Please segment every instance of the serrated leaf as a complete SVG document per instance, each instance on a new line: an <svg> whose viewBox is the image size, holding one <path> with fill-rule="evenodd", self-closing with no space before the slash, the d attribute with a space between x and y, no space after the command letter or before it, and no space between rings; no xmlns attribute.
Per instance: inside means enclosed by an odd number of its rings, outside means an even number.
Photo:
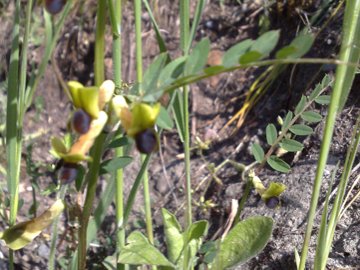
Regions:
<svg viewBox="0 0 360 270"><path fill-rule="evenodd" d="M289 126L290 123L293 118L293 113L290 111L289 111L286 116L283 122L282 129L282 131Z"/></svg>
<svg viewBox="0 0 360 270"><path fill-rule="evenodd" d="M266 135L267 143L272 146L275 141L277 137L277 132L276 128L274 124L269 124L268 126L267 124L266 131Z"/></svg>
<svg viewBox="0 0 360 270"><path fill-rule="evenodd" d="M290 165L278 157L274 155L272 155L267 159L267 163L269 164L271 168L280 172L287 173L290 171Z"/></svg>
<svg viewBox="0 0 360 270"><path fill-rule="evenodd" d="M152 245L149 241L141 232L136 231L131 233L127 239L127 245L122 247L118 261L119 262L124 264L139 265L143 264L147 265L151 265L166 266L176 268L157 248Z"/></svg>
<svg viewBox="0 0 360 270"><path fill-rule="evenodd" d="M263 161L264 157L264 151L260 145L256 143L255 143L253 144L252 145L251 150L254 157L257 162L261 163Z"/></svg>
<svg viewBox="0 0 360 270"><path fill-rule="evenodd" d="M286 46L277 51L275 57L278 59L285 59L289 57L295 53L297 52L297 50L295 46L287 45L289 46Z"/></svg>
<svg viewBox="0 0 360 270"><path fill-rule="evenodd" d="M99 174L101 175L103 174L115 172L117 170L125 167L132 162L133 159L132 158L127 156L122 156L124 157L117 157L103 161L100 166L100 170Z"/></svg>
<svg viewBox="0 0 360 270"><path fill-rule="evenodd" d="M164 129L172 129L174 125L173 121L168 112L163 106L161 106L159 115L158 116L156 122L156 124L160 127Z"/></svg>
<svg viewBox="0 0 360 270"><path fill-rule="evenodd" d="M320 95L322 96L317 96L319 97L315 98L315 102L322 105L327 105L331 102L330 101L331 96L329 95Z"/></svg>
<svg viewBox="0 0 360 270"><path fill-rule="evenodd" d="M256 51L263 55L265 57L270 54L270 53L276 46L278 42L280 35L280 31L278 30L273 30L265 33L260 36L254 43L251 47L250 51Z"/></svg>
<svg viewBox="0 0 360 270"><path fill-rule="evenodd" d="M254 41L250 39L247 39L235 45L225 52L225 53L222 60L222 65L226 67L229 67L237 65L241 56L242 55L248 51L248 50L254 42Z"/></svg>
<svg viewBox="0 0 360 270"><path fill-rule="evenodd" d="M301 118L306 121L312 123L320 122L322 120L322 116L318 113L313 111L306 111L301 114Z"/></svg>
<svg viewBox="0 0 360 270"><path fill-rule="evenodd" d="M307 99L303 94L302 96L294 111L295 115L299 114L305 107Z"/></svg>
<svg viewBox="0 0 360 270"><path fill-rule="evenodd" d="M197 73L203 69L206 64L208 55L210 50L210 42L208 38L205 38L199 42L195 47L192 52L189 56L186 61L184 71L186 76L187 75L191 75Z"/></svg>
<svg viewBox="0 0 360 270"><path fill-rule="evenodd" d="M306 125L300 124L296 124L289 128L289 129L293 134L301 136L305 136L309 135L313 133L313 129L310 127Z"/></svg>
<svg viewBox="0 0 360 270"><path fill-rule="evenodd" d="M213 265L211 265L211 270L221 269L225 269L233 267L242 263L257 255L265 247L271 236L273 225L273 220L268 217L255 216L242 221L235 225L221 243L220 249Z"/></svg>
<svg viewBox="0 0 360 270"><path fill-rule="evenodd" d="M246 64L257 61L263 57L263 54L257 51L250 51L244 54L240 57L239 62L241 64Z"/></svg>
<svg viewBox="0 0 360 270"><path fill-rule="evenodd" d="M291 139L284 138L280 143L280 147L289 152L294 152L301 151L303 148L303 144L295 140Z"/></svg>
<svg viewBox="0 0 360 270"><path fill-rule="evenodd" d="M171 262L175 263L180 256L184 246L184 241L181 227L175 216L167 210L163 208L162 211L162 215L164 226L164 230L166 242L167 247L168 257Z"/></svg>

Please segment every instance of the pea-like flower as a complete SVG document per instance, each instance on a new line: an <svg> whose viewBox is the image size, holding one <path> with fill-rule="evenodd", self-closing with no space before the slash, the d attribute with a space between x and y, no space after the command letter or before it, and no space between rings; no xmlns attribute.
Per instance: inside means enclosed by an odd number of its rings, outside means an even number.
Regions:
<svg viewBox="0 0 360 270"><path fill-rule="evenodd" d="M159 114L161 106L159 102L154 105L150 105L146 103L135 103L130 106L127 104L125 99L121 96L117 96L113 98L112 103L113 108L120 120L122 125L128 136L134 138L136 143L137 149L142 153L148 154L157 150L159 142L157 133L155 130L155 126L156 120Z"/></svg>
<svg viewBox="0 0 360 270"><path fill-rule="evenodd" d="M108 114L103 110L112 97L114 92L115 86L113 82L107 79L100 87L84 87L80 82L70 81L68 84L73 104L76 109L71 118L71 128L80 135L71 147L66 147L63 141L58 138L52 138L51 143L53 151L60 158L65 162L59 172L59 178L62 183L68 183L73 181L77 175L77 163L86 160L91 162L91 158L87 155L95 140L99 135L108 121Z"/></svg>

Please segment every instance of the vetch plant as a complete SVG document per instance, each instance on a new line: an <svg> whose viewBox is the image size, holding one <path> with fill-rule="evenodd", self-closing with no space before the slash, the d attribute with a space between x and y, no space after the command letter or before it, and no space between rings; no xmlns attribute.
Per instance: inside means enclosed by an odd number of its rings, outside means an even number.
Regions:
<svg viewBox="0 0 360 270"><path fill-rule="evenodd" d="M6 139L8 166L8 188L10 195L10 226L0 236L12 250L20 249L28 244L54 221L49 268L55 269L58 218L65 206L62 200L74 182L77 193L74 218L78 223L77 237L73 241L78 247L69 260L69 269L88 269L87 251L106 214L106 210L115 198L116 214L116 250L112 267L125 270L128 265L149 265L162 269L192 269L199 267L210 269L226 269L238 266L255 256L265 247L271 236L274 222L271 218L258 216L240 220L240 214L252 186L271 209L279 205L279 197L286 189L285 184L271 183L266 187L254 172L255 167L267 164L276 170L285 173L290 172L290 165L281 159L281 153L302 151L303 146L298 137L310 135L314 131L309 125L321 121L321 115L309 109L312 103L328 104L330 97L322 94L332 83L331 76L326 76L308 96L302 96L294 111L289 111L284 119L279 118L280 129L274 124L269 124L266 129L266 138L269 148L267 152L258 144L251 146L255 161L247 167L232 160L227 161L242 173L242 179L248 182L239 206L235 202L221 236L209 241L208 231L212 221L193 220L193 198L190 165L189 100L190 84L219 74L252 67L271 66L270 70L277 65L284 64L317 63L340 64L353 67L356 60L345 57L342 61L329 59L300 59L310 48L313 41L312 34L302 34L288 45L274 52L280 37L280 30L268 31L255 40L247 39L235 45L225 52L220 65L206 66L210 45L209 39L205 38L194 44L195 35L206 1L198 0L191 28L190 23L190 4L188 0L179 0L181 57L172 60L166 49L166 45L147 1L134 0L137 81L128 89L124 89L121 68L121 23L123 3L119 0L98 1L96 12L94 71L94 86L85 86L75 81L70 81L64 90L68 92L73 108L68 118L68 132L64 138L51 138L52 153L59 159L56 187L51 190L58 192L55 204L38 217L16 224L18 205L19 174L21 155L22 124L26 109L31 104L33 95L50 57L65 19L73 5L73 1L44 1L44 18L47 37L45 53L34 80L26 86L26 59L32 2L28 2L22 59L19 65L19 21L21 2L16 2L15 21L10 67L7 110ZM163 254L158 247L152 228L152 212L147 169L151 156L160 146L160 134L162 129L173 128L172 112L184 149L185 181L186 193L185 224L180 224L175 215L162 208L162 214L167 254ZM141 21L142 1L148 11L158 40L160 53L143 74L142 66ZM139 231L126 232L130 215L138 192L142 185L144 190L144 204L146 219L146 235ZM125 176L123 170L132 160L127 149L134 143L141 155L141 164L127 198L124 189ZM113 41L113 78L106 79L104 71L106 19L109 14ZM106 183L95 208L96 192L101 175ZM161 105L161 98L168 95L170 100L167 106ZM326 232L327 248L333 233L331 229ZM329 251L325 249L320 257L324 258ZM12 267L13 255L10 251L10 267ZM204 202L205 207L212 207L211 202ZM274 55L275 59L268 59L269 55ZM332 224L338 219L333 217Z"/></svg>

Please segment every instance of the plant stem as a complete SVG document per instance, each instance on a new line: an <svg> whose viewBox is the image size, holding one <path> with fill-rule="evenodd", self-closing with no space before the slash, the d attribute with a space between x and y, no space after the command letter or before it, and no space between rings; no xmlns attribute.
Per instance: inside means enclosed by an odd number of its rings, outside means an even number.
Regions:
<svg viewBox="0 0 360 270"><path fill-rule="evenodd" d="M85 270L86 266L87 240L87 229L95 196L98 176L99 172L101 158L104 144L106 140L107 134L101 133L96 139L91 151L92 162L86 176L85 183L87 183L87 191L83 209L80 219L79 237L78 252L78 270ZM94 67L95 85L99 87L104 80L104 66L105 44L105 27L106 5L105 0L98 1L95 40L95 54Z"/></svg>
<svg viewBox="0 0 360 270"><path fill-rule="evenodd" d="M115 7L112 0L108 0L108 4L110 12L110 18L112 27L113 37L113 63L114 81L117 90L121 89L122 77L122 70L121 66L122 62L122 43L121 34L122 8L122 4L121 0L115 0ZM116 210L117 238L117 242L116 261L118 261L119 254L121 249L125 244L125 231L122 226L124 213L124 189L123 168L116 170L115 177L115 187L116 191L115 200ZM123 147L119 147L115 149L115 156L119 157L123 156ZM117 263L117 270L121 270L126 268L124 264ZM118 135L122 132L119 130Z"/></svg>
<svg viewBox="0 0 360 270"><path fill-rule="evenodd" d="M143 176L147 168L148 164L150 160L150 155L147 155L143 162L136 178L130 191L129 198L128 196L127 202L125 208L124 215L124 219L123 226L124 228L127 223L128 219L135 200L136 194L139 188L143 178Z"/></svg>
<svg viewBox="0 0 360 270"><path fill-rule="evenodd" d="M7 166L7 184L10 195L10 212L9 225L15 225L18 208L18 203L19 197L18 193L19 183L21 148L21 141L18 135L18 111L19 89L18 90L19 82L19 76L18 72L19 68L19 36L20 4L20 0L17 0L15 4L14 23L12 35L12 42L9 69L7 105L6 132L6 152L8 165ZM13 251L9 249L9 269L14 270L14 256Z"/></svg>
<svg viewBox="0 0 360 270"><path fill-rule="evenodd" d="M141 0L134 0L135 8L135 17L136 51L136 59L137 77L137 81L140 85L140 95L143 95L141 86L143 78L142 57L142 44L141 29L142 31L141 24L141 15L142 9ZM144 198L145 214L147 233L148 238L150 243L154 244L153 229L152 221L151 204L149 185L149 178L147 169L146 165L143 176L143 186ZM141 155L141 160L143 164L146 159L146 155Z"/></svg>
<svg viewBox="0 0 360 270"><path fill-rule="evenodd" d="M45 71L52 53L57 43L57 39L64 24L65 20L71 9L73 0L69 0L65 6L60 18L55 28L53 36L50 25L46 25L49 31L46 32L46 43L44 55L38 69L36 77L33 82L30 83L30 89L27 91L25 99L26 99L26 108L30 107L32 102L33 96L41 78ZM44 8L44 13L45 21L51 22L51 16Z"/></svg>
<svg viewBox="0 0 360 270"><path fill-rule="evenodd" d="M96 15L97 19L96 25L95 42L95 54L94 67L95 85L99 87L104 80L104 67L105 45L105 33L106 11L106 1L104 0L99 0L98 2L97 13Z"/></svg>
<svg viewBox="0 0 360 270"><path fill-rule="evenodd" d="M58 232L58 224L60 217L59 215L54 221L52 227L52 235L51 242L49 259L48 264L48 269L50 270L54 270L55 268L55 261L56 247ZM58 194L57 198L64 199L67 188L66 184L65 186L60 187L60 191Z"/></svg>
<svg viewBox="0 0 360 270"><path fill-rule="evenodd" d="M147 167L144 172L143 181L143 186L145 210L146 227L147 231L147 235L149 240L151 244L154 244L153 228L152 221L151 202L149 187L149 179ZM143 163L146 159L146 155L141 155L141 159Z"/></svg>
<svg viewBox="0 0 360 270"><path fill-rule="evenodd" d="M191 182L190 159L190 143L189 120L189 105L188 101L189 97L189 87L184 85L183 90L183 107L184 117L183 121L184 131L184 142L183 142L185 158L185 167L186 189L186 214L185 212L186 220L186 227L189 227L192 223L192 195ZM189 36L189 0L180 0L180 38L181 48L183 49L184 55L188 55L188 50Z"/></svg>
<svg viewBox="0 0 360 270"><path fill-rule="evenodd" d="M78 269L82 270L86 269L86 262L87 240L87 229L91 213L96 192L97 182L100 167L100 163L103 150L103 146L106 140L106 134L101 133L95 141L94 145L91 150L91 154L92 160L88 173L87 173L85 182L88 182L87 191L83 211L81 215L79 233L79 244L78 251L79 249L78 262Z"/></svg>
<svg viewBox="0 0 360 270"><path fill-rule="evenodd" d="M347 62L339 60L333 59L311 58L302 58L298 59L275 59L265 60L244 64L222 69L211 74L204 73L182 77L175 81L164 89L161 89L162 92L170 92L186 85L197 82L204 79L221 74L231 72L236 70L248 68L253 67L257 67L274 65L279 64L328 64L341 65L353 67L357 67L359 65L355 62ZM156 91L151 93L152 95L157 92Z"/></svg>
<svg viewBox="0 0 360 270"><path fill-rule="evenodd" d="M317 168L310 206L308 217L308 221L303 245L299 267L299 270L305 269L305 265L316 211L323 175L326 164L332 138L336 117L340 107L345 103L346 97L354 79L355 72L355 68L345 64L341 64L336 68L335 83L332 94L324 131ZM339 58L343 63L351 62L358 63L360 55L359 45L360 46L359 34L360 30L360 19L359 15L360 11L360 0L354 1L347 1L344 18L343 31L343 38Z"/></svg>

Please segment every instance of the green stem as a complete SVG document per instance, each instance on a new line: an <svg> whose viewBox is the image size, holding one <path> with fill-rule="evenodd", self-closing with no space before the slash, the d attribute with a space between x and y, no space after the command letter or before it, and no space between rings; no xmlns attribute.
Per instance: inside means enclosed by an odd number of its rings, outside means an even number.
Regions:
<svg viewBox="0 0 360 270"><path fill-rule="evenodd" d="M113 63L114 81L117 90L121 89L122 77L122 70L121 66L122 60L122 45L121 34L122 8L122 4L121 0L115 0L115 7L113 0L108 0L108 4L110 12L110 19L112 27L113 37ZM115 179L115 194L116 214L117 234L116 232L117 240L117 244L116 261L118 261L119 254L121 249L125 244L125 231L122 226L124 213L124 188L123 169L116 170ZM123 156L123 147L119 147L115 149L115 156L119 157ZM117 270L121 270L126 268L124 264L117 263ZM120 136L120 130L118 133Z"/></svg>
<svg viewBox="0 0 360 270"><path fill-rule="evenodd" d="M94 67L95 85L99 87L104 80L105 77L104 72L105 42L105 34L106 12L106 1L104 0L99 0L98 2L97 13L96 17L97 17L96 27L95 40L95 54Z"/></svg>
<svg viewBox="0 0 360 270"><path fill-rule="evenodd" d="M184 127L184 142L183 142L185 158L185 167L186 189L186 223L186 227L189 227L192 223L192 200L191 183L190 160L190 144L189 121L189 106L188 102L189 96L189 90L188 86L183 86L183 97ZM180 38L181 48L183 49L184 55L188 55L188 49L187 51L189 40L189 29L190 31L189 22L189 0L180 0Z"/></svg>
<svg viewBox="0 0 360 270"><path fill-rule="evenodd" d="M144 172L143 181L143 186L145 210L146 226L148 238L151 244L155 244L154 243L153 229L152 220L151 203L149 187L149 179L147 167ZM143 162L145 161L146 157L146 155L141 155L141 158Z"/></svg>
<svg viewBox="0 0 360 270"><path fill-rule="evenodd" d="M322 142L320 152L312 195L308 217L308 221L303 245L299 267L299 270L305 269L306 260L316 211L323 175L327 160L336 118L338 112L345 102L348 92L351 87L355 74L355 68L346 64L342 64L337 67L335 79L335 83L331 97L331 100L326 120L325 128ZM360 11L360 0L348 1L347 0L346 5L343 28L343 38L339 58L343 62L358 63L360 55L360 39L359 35L360 31L360 19L359 15Z"/></svg>
<svg viewBox="0 0 360 270"><path fill-rule="evenodd" d="M135 17L136 51L136 57L137 77L137 81L140 85L140 95L142 95L142 88L141 86L143 78L142 57L142 43L141 30L142 32L141 25L141 8L142 10L141 0L135 0L134 4L135 12ZM143 183L145 214L147 233L150 243L154 244L153 229L152 221L151 204L150 194L149 187L149 179L148 172L146 167L143 174ZM146 159L146 155L141 155L142 164Z"/></svg>
<svg viewBox="0 0 360 270"><path fill-rule="evenodd" d="M48 264L48 269L50 270L54 270L55 268L55 262L56 262L55 258L56 250L56 246L58 234L58 225L60 217L59 215L54 221L52 227L52 235L51 242L49 259ZM64 199L67 188L67 186L62 186L59 193L58 194L57 198Z"/></svg>
<svg viewBox="0 0 360 270"><path fill-rule="evenodd" d="M19 37L20 5L20 0L17 0L15 4L14 23L12 35L12 41L9 71L7 105L6 132L6 152L8 165L7 166L7 184L10 195L10 214L9 225L15 225L17 213L19 196L18 194L19 182L20 166L21 148L20 150L21 141L19 141L18 130L18 111L19 89L18 90L19 82L19 76L18 72L19 68ZM14 270L14 255L12 250L9 250L9 269Z"/></svg>
<svg viewBox="0 0 360 270"><path fill-rule="evenodd" d="M265 60L244 64L222 69L213 73L209 74L205 73L193 75L189 75L178 79L170 85L165 88L166 89L161 89L161 92L170 92L189 84L194 83L207 78L225 73L231 72L242 69L253 67L269 66L279 64L325 64L342 65L352 67L358 67L358 62L347 62L334 59L310 58L301 58L299 59L275 59ZM155 90L152 94L158 94Z"/></svg>
<svg viewBox="0 0 360 270"><path fill-rule="evenodd" d="M19 131L21 132L22 130L23 121L25 109L25 96L26 80L27 64L27 60L28 54L27 56L29 38L31 19L32 12L33 0L29 0L27 4L26 17L25 31L23 45L21 55L21 64L19 88ZM21 138L21 134L20 132L19 137L20 138Z"/></svg>
<svg viewBox="0 0 360 270"><path fill-rule="evenodd" d="M141 0L135 0L134 2L135 16L135 28L136 48L136 63L137 77L137 81L140 85L141 86L143 76L142 57L142 48L141 27ZM142 93L142 90L140 86L140 93Z"/></svg>
<svg viewBox="0 0 360 270"><path fill-rule="evenodd" d="M83 211L81 215L80 225L79 232L79 244L78 248L79 252L78 259L78 269L82 270L86 269L86 262L87 240L87 229L91 213L96 192L97 182L100 167L100 163L103 150L103 146L106 140L106 134L101 133L95 141L94 145L91 150L91 154L92 160L90 167L85 180L88 184L87 185L87 191Z"/></svg>
<svg viewBox="0 0 360 270"><path fill-rule="evenodd" d="M84 205L80 220L79 236L78 255L78 270L86 270L87 238L87 229L95 196L98 176L103 148L107 136L102 132L97 138L91 150L92 163L86 176L85 183L87 183L87 191ZM95 85L99 87L104 80L104 67L105 45L105 31L106 1L103 0L98 1L95 40L95 54L94 67Z"/></svg>
<svg viewBox="0 0 360 270"><path fill-rule="evenodd" d="M67 3L55 28L54 35L50 37L48 35L48 31L46 38L47 41L45 50L44 55L40 64L35 78L26 94L26 108L30 107L32 102L33 96L41 78L43 75L48 65L49 60L54 49L57 44L57 39L64 24L65 20L71 9L73 0L69 0ZM50 21L50 15L44 8L44 17ZM52 41L49 43L50 39Z"/></svg>
<svg viewBox="0 0 360 270"><path fill-rule="evenodd" d="M147 168L148 164L150 160L151 155L147 155L143 162L136 178L133 184L128 198L127 201L124 213L124 221L122 226L125 227L127 223L128 219L134 203L136 195L141 183L142 183L143 176Z"/></svg>
<svg viewBox="0 0 360 270"><path fill-rule="evenodd" d="M8 85L7 108L6 131L7 156L8 166L8 187L10 194L10 225L13 225L16 221L18 206L18 192L19 180L20 166L19 151L21 153L18 132L18 112L19 88L18 90L19 82L19 72L18 74L19 66L19 24L20 0L16 0L15 17L15 21L13 31L13 36L10 60L9 74Z"/></svg>

